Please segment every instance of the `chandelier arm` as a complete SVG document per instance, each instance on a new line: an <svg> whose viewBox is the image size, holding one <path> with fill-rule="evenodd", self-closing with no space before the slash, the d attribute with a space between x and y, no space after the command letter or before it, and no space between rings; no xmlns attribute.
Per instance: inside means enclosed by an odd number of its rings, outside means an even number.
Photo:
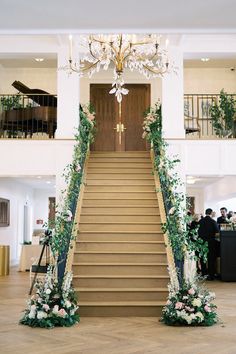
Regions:
<svg viewBox="0 0 236 354"><path fill-rule="evenodd" d="M80 71L84 72L90 70L91 69L99 63L99 60L95 61L97 62L91 64L87 67L83 68L80 68L79 72Z"/></svg>
<svg viewBox="0 0 236 354"><path fill-rule="evenodd" d="M165 71L160 71L159 69L156 71L152 68L146 65L143 65L143 67L154 74L160 75L163 76L163 74L167 72L167 69L163 70Z"/></svg>

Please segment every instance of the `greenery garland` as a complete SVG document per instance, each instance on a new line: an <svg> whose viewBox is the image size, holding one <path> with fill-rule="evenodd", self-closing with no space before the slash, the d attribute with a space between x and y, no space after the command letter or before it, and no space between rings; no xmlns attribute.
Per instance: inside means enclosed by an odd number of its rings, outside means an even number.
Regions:
<svg viewBox="0 0 236 354"><path fill-rule="evenodd" d="M187 211L185 196L182 192L179 192L182 183L178 175L174 170L179 159L175 157L172 159L167 156L167 144L162 137L162 122L161 105L159 102L155 104L155 108L151 108L146 112L143 127L143 138L145 138L153 145L155 160L155 167L160 179L161 190L163 197L166 213L166 223L162 225L163 230L168 236L169 241L175 257L176 265L183 260L188 251L190 255L195 253L206 261L208 249L207 243L198 237L198 229L188 230L187 225L190 221ZM181 272L179 275L179 284L171 283L169 286L169 296L166 305L163 310L161 321L168 325L179 325L210 326L217 322L216 306L210 302L214 299L214 295L198 283L201 279L195 278L192 281L183 279ZM170 274L171 279L175 274Z"/></svg>
<svg viewBox="0 0 236 354"><path fill-rule="evenodd" d="M187 208L186 209L185 195L179 191L182 183L176 172L174 172L177 163L179 163L179 159L175 157L171 159L168 157L166 152L168 144L164 140L162 136L162 122L161 105L159 102L155 104L155 108L151 108L146 112L143 127L143 138L145 138L153 145L155 160L155 167L160 179L161 191L163 195L164 202L166 213L166 223L162 225L163 232L168 234L169 241L173 251L176 260L183 261L187 250L192 255L194 251L198 256L207 260L207 243L198 237L197 229L189 231L186 226L190 221Z"/></svg>
<svg viewBox="0 0 236 354"><path fill-rule="evenodd" d="M83 170L87 152L90 144L92 142L95 128L95 113L90 105L80 108L80 123L78 131L75 136L76 142L74 150L72 163L67 166L63 174L68 185L68 189L62 192L64 202L62 206L57 208L57 212L54 225L47 225L53 227L52 235L48 231L42 243L45 244L50 244L55 261L55 265L50 265L44 281L37 280L35 284L36 293L30 299L22 317L19 323L33 327L52 328L56 326L71 326L79 321L79 315L75 313L78 308L76 296L73 288L71 284L72 276L72 272L64 273L67 255L70 247L72 247L73 237L74 219L81 183L83 183ZM57 260L62 266L61 276L57 278Z"/></svg>

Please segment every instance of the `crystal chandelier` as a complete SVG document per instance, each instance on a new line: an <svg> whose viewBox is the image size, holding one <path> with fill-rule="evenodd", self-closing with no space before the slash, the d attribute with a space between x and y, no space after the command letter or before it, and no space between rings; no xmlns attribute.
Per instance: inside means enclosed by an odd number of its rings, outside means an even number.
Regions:
<svg viewBox="0 0 236 354"><path fill-rule="evenodd" d="M112 88L109 93L115 95L118 102L122 102L122 95L128 95L128 90L124 87L124 70L128 69L132 71L137 70L148 79L157 77L161 77L173 68L169 61L167 48L168 42L167 39L164 48L161 44L161 37L155 34L147 35L126 35L122 34L104 35L95 35L81 36L79 45L84 48L80 56L80 60L78 64L72 59L72 51L73 45L72 40L72 36L69 37L70 41L70 49L69 64L62 68L70 73L76 72L83 76L85 72L90 77L101 69L106 70L113 64L114 70L114 80L112 84Z"/></svg>

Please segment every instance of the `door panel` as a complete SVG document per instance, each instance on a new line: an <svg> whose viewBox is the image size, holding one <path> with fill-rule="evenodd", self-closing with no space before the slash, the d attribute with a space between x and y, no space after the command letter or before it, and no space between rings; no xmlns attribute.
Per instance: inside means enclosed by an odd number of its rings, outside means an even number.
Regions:
<svg viewBox="0 0 236 354"><path fill-rule="evenodd" d="M114 128L116 125L116 112L117 108L115 96L110 94L109 93L111 85L109 84L90 84L90 100L95 109L96 115L96 133L95 140L91 147L91 150L100 151L116 151L116 134Z"/></svg>
<svg viewBox="0 0 236 354"><path fill-rule="evenodd" d="M143 131L142 126L144 118L144 113L150 105L150 84L129 84L124 86L129 90L129 94L123 97L122 104L122 117L126 128L125 133L125 151L136 151L140 150L142 151L146 150L146 140L142 138Z"/></svg>
<svg viewBox="0 0 236 354"><path fill-rule="evenodd" d="M150 105L150 84L128 84L124 86L129 89L128 95L124 96L120 107L114 95L108 94L111 88L111 84L90 84L90 100L94 107L95 108L97 128L94 144L91 146L91 150L100 151L141 151L146 150L146 141L142 137L143 130L142 127L144 117L143 114ZM121 135L121 139L119 138L119 134L114 129L118 123L123 123L126 129Z"/></svg>

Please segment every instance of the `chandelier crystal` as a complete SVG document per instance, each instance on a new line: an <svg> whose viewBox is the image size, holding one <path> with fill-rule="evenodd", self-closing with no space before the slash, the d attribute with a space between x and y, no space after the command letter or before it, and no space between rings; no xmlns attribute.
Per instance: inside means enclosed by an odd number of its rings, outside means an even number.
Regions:
<svg viewBox="0 0 236 354"><path fill-rule="evenodd" d="M119 34L105 35L100 34L96 35L81 36L79 45L84 48L80 55L80 60L78 64L72 58L72 50L73 46L72 39L70 35L70 49L69 64L62 68L70 73L76 72L83 76L86 72L90 78L95 73L100 71L101 69L106 70L113 65L114 69L114 80L112 84L112 88L109 93L115 95L118 102L122 102L122 96L128 94L128 90L124 87L124 69L132 71L136 70L148 79L152 78L161 77L166 73L173 69L173 65L169 61L167 48L168 42L167 39L164 48L161 44L161 37L155 34L147 35L133 35Z"/></svg>

